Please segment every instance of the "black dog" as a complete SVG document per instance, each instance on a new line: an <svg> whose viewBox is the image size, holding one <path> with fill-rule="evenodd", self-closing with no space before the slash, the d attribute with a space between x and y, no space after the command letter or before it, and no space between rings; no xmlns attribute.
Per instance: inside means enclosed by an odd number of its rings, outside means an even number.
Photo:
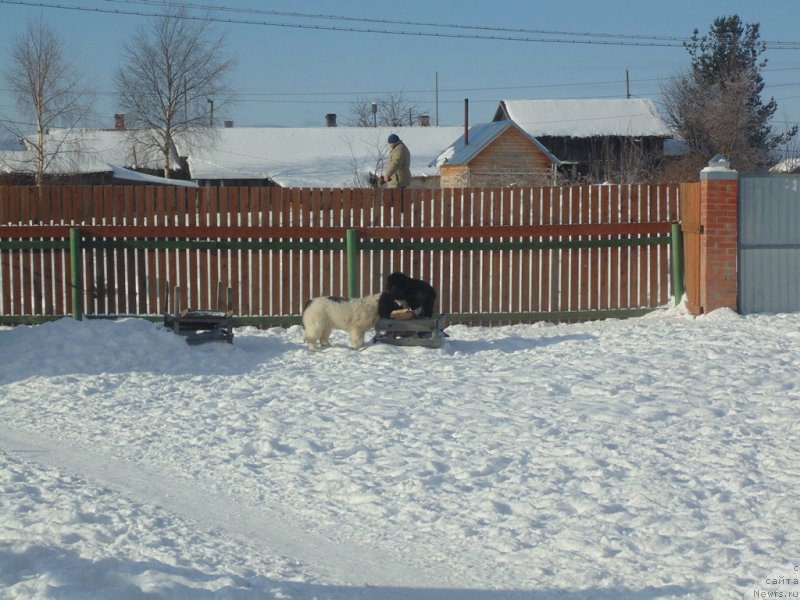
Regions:
<svg viewBox="0 0 800 600"><path fill-rule="evenodd" d="M386 283L386 291L393 296L396 301L404 301L407 306L415 313L424 318L430 318L433 314L433 306L437 296L435 290L431 285L424 281L412 278L400 272L395 272L388 276Z"/></svg>
<svg viewBox="0 0 800 600"><path fill-rule="evenodd" d="M378 309L379 318L386 319L390 318L393 311L404 308L401 304L398 304L392 294L384 291L379 298Z"/></svg>

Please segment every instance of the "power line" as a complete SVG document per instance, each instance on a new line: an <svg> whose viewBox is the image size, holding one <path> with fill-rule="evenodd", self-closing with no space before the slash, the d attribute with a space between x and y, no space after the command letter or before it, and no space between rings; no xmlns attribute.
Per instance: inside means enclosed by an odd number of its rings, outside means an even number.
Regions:
<svg viewBox="0 0 800 600"><path fill-rule="evenodd" d="M239 92L234 95L245 102L282 102L291 100L269 99L282 97L291 98L318 97L355 96L381 96L389 94L429 94L434 90L429 89L395 90L359 90L337 91L311 91L249 92ZM614 80L577 82L546 84L512 85L487 86L483 87L439 88L441 94L455 93L481 92L563 88L623 85L627 80ZM668 81L676 78L674 76L650 78L631 79L629 83L638 85L650 83ZM793 83L782 83L766 84L765 89L800 86L800 82ZM97 96L116 96L119 92L92 90ZM0 88L0 92L11 93L9 88Z"/></svg>
<svg viewBox="0 0 800 600"><path fill-rule="evenodd" d="M181 14L181 18L225 23L358 33L489 40L498 41L516 41L541 43L586 44L629 46L681 47L692 38L672 36L643 35L532 29L403 20L381 19L323 14L280 11L261 9L227 7L218 5L183 2L170 2L166 0L104 0L112 3L163 7L257 15L262 14L292 18L356 22L400 26L425 27L460 30L493 31L508 34L529 34L563 36L574 38L595 38L591 39L551 39L510 36L470 35L435 32L347 28L293 23L281 23L212 17L199 17ZM163 16L162 12L154 13L75 6L20 0L0 0L0 3L133 16ZM768 49L800 50L800 41L763 41Z"/></svg>
<svg viewBox="0 0 800 600"><path fill-rule="evenodd" d="M218 12L229 12L251 14L263 14L295 18L357 22L409 26L472 30L538 34L628 40L656 40L685 43L691 41L690 37L681 36L621 34L596 32L580 32L561 30L550 30L446 23L388 19L381 19L312 13L291 12L261 9L228 7L210 4L198 4L187 2L170 2L166 0L104 0L111 3L136 4L155 6L165 6L190 10L204 10ZM800 49L800 42L790 41L764 41L771 49Z"/></svg>
<svg viewBox="0 0 800 600"><path fill-rule="evenodd" d="M342 27L296 23L257 21L209 16L202 17L186 14L173 16L183 19L221 23L324 31L402 36L473 40L539 43L570 44L614 46L659 47L682 47L684 43L675 41L657 40L648 41L618 40L574 39L555 38L551 39L509 35L491 35L380 29L366 28ZM108 9L21 0L0 0L0 4L8 4L65 10L144 17L163 17L164 13L116 9ZM800 42L796 48L800 49Z"/></svg>
<svg viewBox="0 0 800 600"><path fill-rule="evenodd" d="M348 28L298 23L287 23L190 15L172 15L185 19L234 24L343 32L486 40L629 46L656 46L671 47L682 46L686 38L667 36L654 36L544 30L416 21L393 20L244 8L234 8L211 4L198 4L187 2L171 2L167 0L104 0L109 3L210 11L251 15L268 15L289 18L356 22L405 27L419 27L492 32L499 32L507 35L464 34L399 30L383 30L371 28ZM357 91L331 92L313 91L309 92L248 92L237 94L247 102L279 103L283 102L306 103L322 103L322 101L286 100L276 99L282 97L293 98L338 96L380 95L392 93L388 91ZM0 0L0 4L29 6L33 7L139 17L164 17L163 12L96 8L72 4L27 0ZM613 85L622 85L624 80L607 81L441 89L442 93L458 93ZM800 42L767 42L777 49L800 49ZM524 37L509 34L529 34L572 37L586 39L565 39L558 37L551 39ZM674 77L631 80L638 84L670 80ZM398 91L407 94L429 94L431 89ZM767 88L800 85L788 83L767 85ZM766 71L796 70L800 67L763 70ZM116 95L116 92L97 92L101 95ZM344 101L328 101L343 105Z"/></svg>
<svg viewBox="0 0 800 600"><path fill-rule="evenodd" d="M672 41L687 42L690 38L685 37L585 32L504 27L483 25L474 25L434 22L388 19L382 19L313 13L306 13L247 8L239 8L208 4L200 4L185 2L172 2L161 0L104 0L109 3L126 4L136 4L152 6L164 6L189 10L203 10L217 12L228 12L278 16L294 18L324 20L332 20L393 25L502 32L509 33L527 33L545 35L564 35L572 37L585 37Z"/></svg>

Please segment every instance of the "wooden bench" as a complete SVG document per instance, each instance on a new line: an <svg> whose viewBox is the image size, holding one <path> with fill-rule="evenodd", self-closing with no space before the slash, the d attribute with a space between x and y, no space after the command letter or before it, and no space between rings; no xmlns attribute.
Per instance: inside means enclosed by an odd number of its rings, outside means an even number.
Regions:
<svg viewBox="0 0 800 600"><path fill-rule="evenodd" d="M432 348L441 348L443 338L448 336L444 331L448 324L444 315L436 318L408 318L398 319L392 318L380 319L375 326L376 333L372 343L385 343L402 346L420 346Z"/></svg>
<svg viewBox="0 0 800 600"><path fill-rule="evenodd" d="M214 341L224 341L228 343L233 343L233 326L232 291L230 286L227 290L226 311L221 310L222 298L222 283L218 283L217 298L218 309L214 311L196 311L185 309L181 310L180 301L180 288L176 287L174 291L174 313L164 312L164 325L177 334L185 337L188 344L194 345ZM169 307L169 285L167 285L164 307Z"/></svg>

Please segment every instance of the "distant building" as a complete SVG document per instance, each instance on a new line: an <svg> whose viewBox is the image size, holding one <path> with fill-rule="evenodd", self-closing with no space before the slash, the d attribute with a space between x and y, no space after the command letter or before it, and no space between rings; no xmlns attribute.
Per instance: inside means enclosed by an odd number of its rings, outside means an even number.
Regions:
<svg viewBox="0 0 800 600"><path fill-rule="evenodd" d="M72 129L53 129L47 135L44 146L48 158L45 174L48 183L101 184L112 183L114 178L112 165L116 165L137 171L160 175L163 161L158 152L140 148L126 130ZM0 152L0 182L8 184L32 184L35 171L35 152L33 148L26 148L21 150ZM181 165L175 156L171 166L176 172L181 170Z"/></svg>
<svg viewBox="0 0 800 600"><path fill-rule="evenodd" d="M587 179L594 181L613 180L629 149L664 156L669 131L650 100L505 100L500 103L492 122L469 127L432 127L425 118L420 127L335 127L335 114L326 115L326 127L287 128L227 126L213 130L213 140L202 144L190 143L190 136L176 135L171 153L171 177L205 186L260 186L334 188L375 186L384 169L389 150L386 138L396 132L411 152L412 188L538 186ZM109 183L120 180L141 183L158 183L157 179L133 176L130 171L161 177L163 157L156 150L144 148L135 141L136 132L125 127L124 116L118 113L112 130L53 130L48 134L47 145L58 155L47 167L48 183ZM25 183L32 179L33 149L0 151L0 182Z"/></svg>
<svg viewBox="0 0 800 600"><path fill-rule="evenodd" d="M783 174L793 174L800 173L800 157L791 157L782 160L768 170L770 173Z"/></svg>
<svg viewBox="0 0 800 600"><path fill-rule="evenodd" d="M390 133L396 133L405 142L411 154L412 187L439 187L439 169L429 164L464 130L459 127L329 127L288 128L269 127L265 128L244 127L219 130L216 143L202 148L185 149L180 139L175 142L180 155L186 157L192 180L202 185L267 185L285 187L369 187L377 184L378 177L382 174L389 151L387 140Z"/></svg>
<svg viewBox="0 0 800 600"><path fill-rule="evenodd" d="M554 184L555 168L562 163L535 138L529 135L513 121L505 120L473 126L436 158L433 164L439 167L441 187L477 187L538 186Z"/></svg>
<svg viewBox="0 0 800 600"><path fill-rule="evenodd" d="M530 136L536 139L561 161L561 171L566 178L575 181L584 178L595 181L614 180L614 174L622 168L625 157L635 153L663 157L665 141L673 136L650 99L558 99L536 100L501 100L494 116L494 122L512 120Z"/></svg>

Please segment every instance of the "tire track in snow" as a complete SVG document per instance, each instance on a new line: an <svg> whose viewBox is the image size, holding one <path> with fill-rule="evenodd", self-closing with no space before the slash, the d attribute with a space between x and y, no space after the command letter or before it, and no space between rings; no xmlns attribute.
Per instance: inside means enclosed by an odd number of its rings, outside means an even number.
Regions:
<svg viewBox="0 0 800 600"><path fill-rule="evenodd" d="M0 446L7 452L48 467L60 469L114 490L135 501L154 505L175 515L201 523L213 530L221 530L237 539L249 542L256 540L276 553L303 563L320 579L316 583L339 585L443 588L452 586L448 577L422 568L405 564L400 558L375 549L339 541L335 542L321 535L306 532L286 521L286 517L277 511L266 508L237 504L232 498L222 498L202 488L201 481L196 488L169 473L153 471L146 467L46 438L36 433L0 429Z"/></svg>

